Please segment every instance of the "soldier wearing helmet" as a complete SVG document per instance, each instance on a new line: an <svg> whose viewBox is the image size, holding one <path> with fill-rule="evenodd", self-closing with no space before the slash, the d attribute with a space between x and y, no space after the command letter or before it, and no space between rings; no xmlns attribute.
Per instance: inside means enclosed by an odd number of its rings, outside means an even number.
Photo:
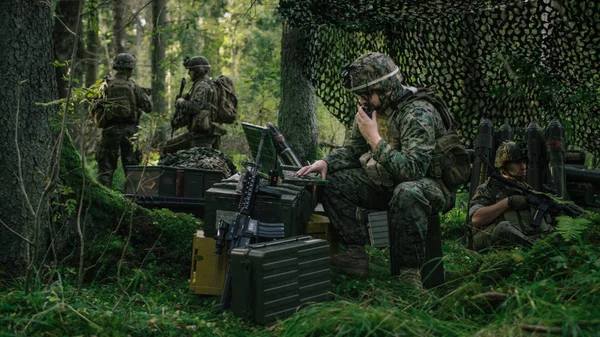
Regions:
<svg viewBox="0 0 600 337"><path fill-rule="evenodd" d="M478 187L475 194L470 203L469 212L470 221L473 231L473 246L475 250L504 246L530 246L539 235L553 232L554 228L550 225L551 219L545 218L539 227L533 224L533 213L535 209L531 207L526 198L519 190L508 188L493 179L489 179ZM527 174L527 156L526 147L513 141L506 141L497 148L494 165L504 177L514 180L520 184L529 187L525 182Z"/></svg>
<svg viewBox="0 0 600 337"><path fill-rule="evenodd" d="M117 167L117 162L120 154L123 168L132 165L138 165L141 159L141 154L135 147L134 143L138 129L139 117L138 109L149 113L152 109L152 103L145 90L134 81L131 77L137 61L133 55L126 53L121 53L114 58L113 68L116 72L113 77L107 76L100 89L101 95L100 99L96 101L92 109L98 127L102 128L101 140L97 150L98 172L98 180L103 186L112 187L113 174Z"/></svg>
<svg viewBox="0 0 600 337"><path fill-rule="evenodd" d="M429 170L437 140L453 126L443 122L442 113L448 115L445 105L432 92L402 85L403 79L398 67L390 57L382 53L374 52L362 56L343 68L341 74L343 86L350 92L356 95L358 105L350 140L345 146L309 166L305 166L296 173L301 176L311 172L317 172L329 181L324 190L323 206L339 235L345 250L331 257L331 267L361 276L368 274L368 258L364 246L368 241L368 232L356 216L357 207L374 210L387 210L390 227L390 247L392 275L399 275L400 281L422 288L419 268L425 263L425 238L428 228L428 218L433 214L450 208L454 201L455 192L447 189L430 176ZM453 124L451 115L448 120Z"/></svg>
<svg viewBox="0 0 600 337"><path fill-rule="evenodd" d="M176 108L177 112L171 122L171 127L175 129L183 127L187 128L188 132L177 137L171 139L161 146L161 154L172 153L181 150L196 147L207 147L217 149L220 147L220 137L226 133L226 129L222 128L214 119L211 113L213 106L213 101L215 93L213 87L212 80L208 75L211 67L207 59L202 55L184 59L184 64L193 83L188 93L176 100Z"/></svg>

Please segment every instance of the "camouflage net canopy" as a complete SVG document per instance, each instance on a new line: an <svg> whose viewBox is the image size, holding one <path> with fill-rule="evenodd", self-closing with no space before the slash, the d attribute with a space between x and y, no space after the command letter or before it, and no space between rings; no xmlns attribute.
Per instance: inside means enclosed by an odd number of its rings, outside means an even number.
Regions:
<svg viewBox="0 0 600 337"><path fill-rule="evenodd" d="M158 165L182 168L188 168L199 169L223 172L225 178L229 177L236 173L237 170L231 159L225 154L220 151L210 148L197 147L189 149L182 150L175 153L167 154L159 159Z"/></svg>
<svg viewBox="0 0 600 337"><path fill-rule="evenodd" d="M496 128L507 122L518 133L535 120L543 129L553 118L558 118L565 128L569 144L579 146L596 155L600 155L599 90L600 2L571 0L513 1L445 1L331 0L281 0L279 10L289 27L302 27L308 40L307 53L302 59L307 75L316 87L317 93L332 114L347 125L351 124L356 110L357 99L343 89L339 74L341 67L369 51L380 51L393 57L408 85L436 87L450 107L460 125L458 130L466 145L473 147L477 127L482 117L490 118Z"/></svg>

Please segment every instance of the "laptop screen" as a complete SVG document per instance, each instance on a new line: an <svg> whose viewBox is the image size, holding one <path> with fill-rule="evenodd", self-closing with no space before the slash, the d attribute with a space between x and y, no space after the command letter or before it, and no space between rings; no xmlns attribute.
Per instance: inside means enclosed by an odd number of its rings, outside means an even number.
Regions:
<svg viewBox="0 0 600 337"><path fill-rule="evenodd" d="M272 139L271 135L266 127L256 125L244 122L242 122L242 128L249 146L254 162L255 162L260 143L261 135L264 131L265 135L264 142L261 154L259 172L268 175L269 171L275 168L275 164L278 163L278 159L275 146ZM281 169L278 164L278 169L281 177Z"/></svg>

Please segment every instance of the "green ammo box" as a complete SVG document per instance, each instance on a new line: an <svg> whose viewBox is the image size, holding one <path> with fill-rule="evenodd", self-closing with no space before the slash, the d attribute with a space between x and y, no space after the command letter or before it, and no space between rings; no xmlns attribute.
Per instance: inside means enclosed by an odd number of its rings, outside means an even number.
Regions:
<svg viewBox="0 0 600 337"><path fill-rule="evenodd" d="M230 258L230 266L232 285L232 295L231 310L236 316L245 318L259 324L265 324L290 315L306 304L328 300L331 285L329 264L330 250L327 241L306 236L298 236L290 238L281 239L233 249Z"/></svg>
<svg viewBox="0 0 600 337"><path fill-rule="evenodd" d="M279 198L257 194L251 218L266 223L276 223L283 222L285 226L285 237L289 237L303 234L304 229L314 209L314 203L310 192L303 187L286 184L279 184L268 188L281 192L283 196ZM234 220L238 212L241 194L236 192L236 182L221 182L213 185L206 193L204 219L204 233L206 237L214 237L220 220L230 223Z"/></svg>
<svg viewBox="0 0 600 337"><path fill-rule="evenodd" d="M176 168L164 166L126 166L125 193L127 195L150 196L174 197L176 188Z"/></svg>
<svg viewBox="0 0 600 337"><path fill-rule="evenodd" d="M219 182L224 178L226 178L223 172L216 170L210 170L186 168L184 169L176 169L183 172L180 175L182 180L181 184L178 180L178 188L179 196L187 198L205 198L205 192L214 184Z"/></svg>

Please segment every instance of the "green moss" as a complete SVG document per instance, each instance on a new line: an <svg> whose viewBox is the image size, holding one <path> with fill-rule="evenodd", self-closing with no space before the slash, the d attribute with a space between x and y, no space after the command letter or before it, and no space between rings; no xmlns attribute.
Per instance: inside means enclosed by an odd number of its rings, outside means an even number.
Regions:
<svg viewBox="0 0 600 337"><path fill-rule="evenodd" d="M87 232L93 234L88 238L86 259L92 267L88 271L88 276L109 277L114 274L120 261L121 271L128 271L145 266L152 266L157 271L170 274L177 273L186 276L189 272L190 256L194 236L197 229L201 228L201 221L191 215L172 212L168 210L150 210L139 206L116 191L107 188L97 183L88 170L83 170L80 155L73 146L71 139L67 136L63 152L60 176L63 184L70 187L76 195L75 199L78 203L83 193L83 205L88 225ZM131 235L128 241L130 231Z"/></svg>

